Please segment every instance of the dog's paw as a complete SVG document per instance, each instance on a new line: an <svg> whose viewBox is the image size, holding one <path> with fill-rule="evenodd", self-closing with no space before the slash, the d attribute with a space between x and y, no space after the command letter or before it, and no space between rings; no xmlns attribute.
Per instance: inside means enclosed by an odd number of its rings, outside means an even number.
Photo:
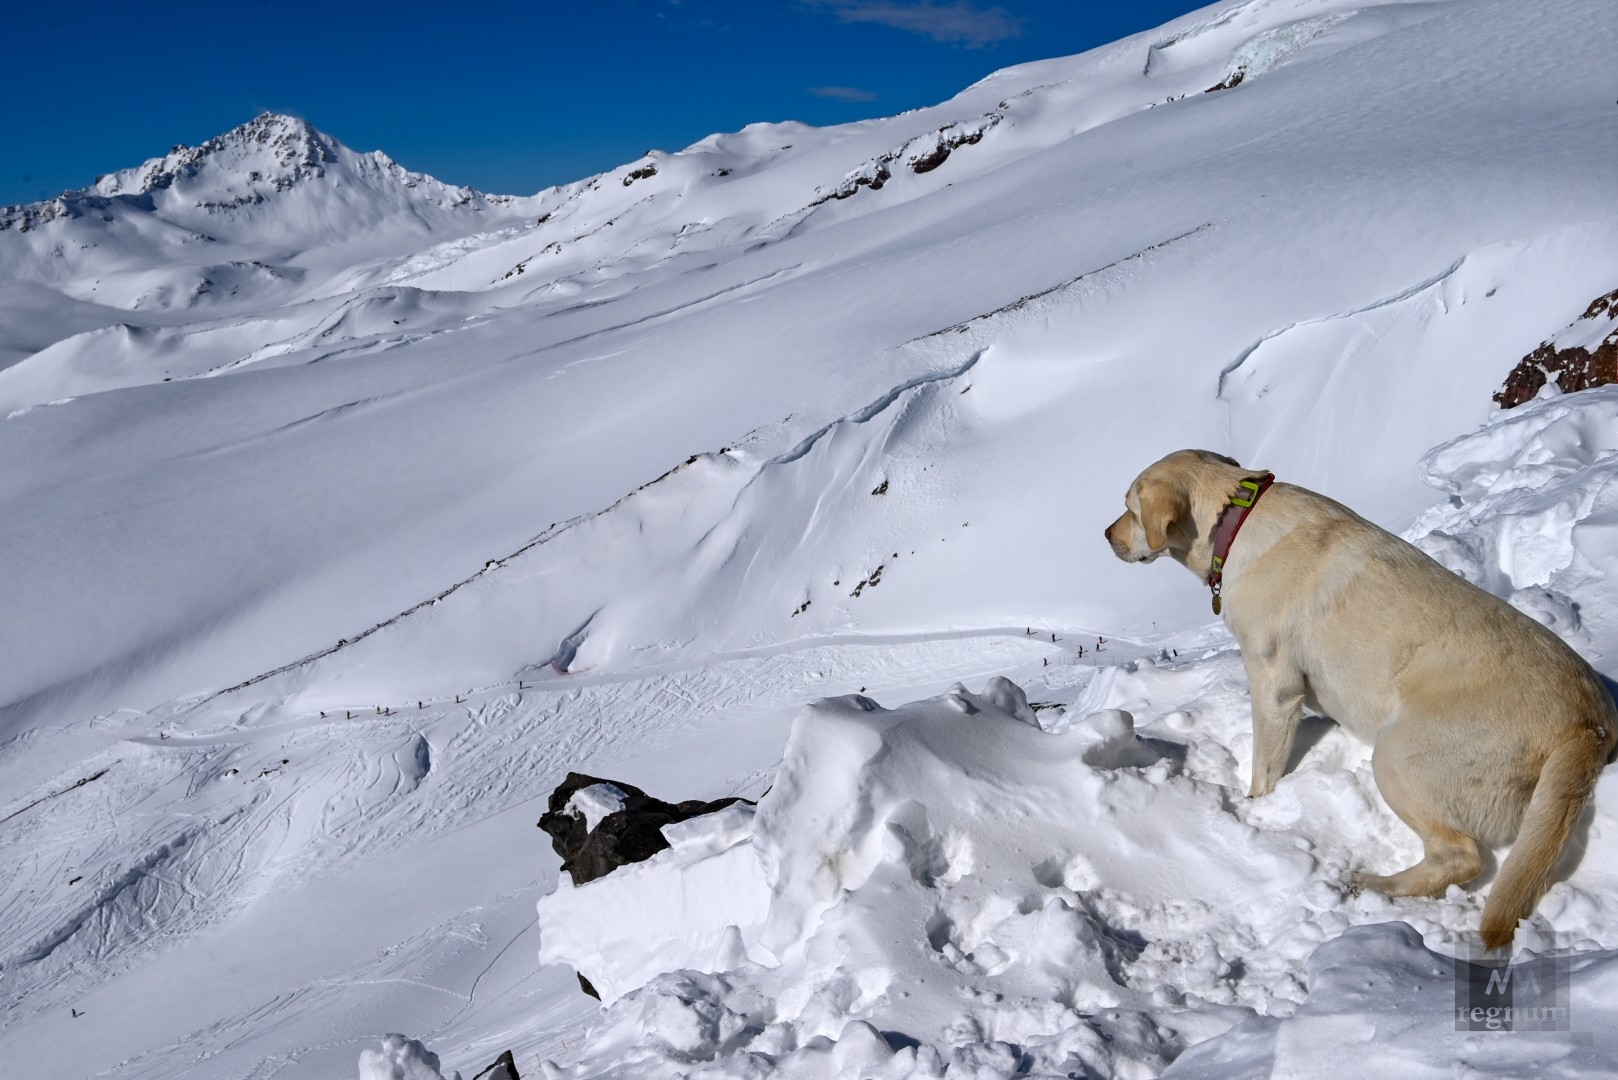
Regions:
<svg viewBox="0 0 1618 1080"><path fill-rule="evenodd" d="M1384 876L1371 873L1367 871L1346 871L1341 878L1341 884L1348 894L1352 896L1357 896L1368 890L1376 892L1384 891L1388 878Z"/></svg>

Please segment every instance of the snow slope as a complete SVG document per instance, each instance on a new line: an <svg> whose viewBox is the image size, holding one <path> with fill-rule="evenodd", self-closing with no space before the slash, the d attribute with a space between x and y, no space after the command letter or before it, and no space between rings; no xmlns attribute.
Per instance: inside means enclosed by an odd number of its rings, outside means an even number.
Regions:
<svg viewBox="0 0 1618 1080"><path fill-rule="evenodd" d="M539 967L532 905L556 877L534 819L569 767L619 778L670 799L761 793L805 701L854 693L898 703L1007 674L1041 701L1116 663L1220 646L1194 581L1114 563L1099 538L1131 475L1169 448L1206 445L1320 489L1401 530L1433 507L1417 461L1491 415L1489 396L1517 360L1611 289L1618 241L1606 65L1618 35L1600 4L1249 2L1217 5L1101 50L998 72L937 107L831 129L764 123L520 200L455 190L275 116L53 201L0 213L0 686L0 1051L21 1070L148 1076L342 1075L386 1031L408 1031L467 1074L507 1049L571 1061L589 1010L563 969ZM1613 549L1602 501L1576 479L1471 495L1517 499L1442 551L1550 615L1576 613L1575 645L1613 675L1601 581ZM1175 677L1224 683L1205 743L1240 754L1242 691L1229 656ZM1318 780L1329 801L1356 791L1348 757ZM1602 902L1565 914L1611 949ZM1258 951L1267 966L1307 982L1300 955ZM1488 569L1538 536L1535 569ZM1387 916L1451 927L1414 901ZM1234 1019L1210 1010L1199 1038Z"/></svg>

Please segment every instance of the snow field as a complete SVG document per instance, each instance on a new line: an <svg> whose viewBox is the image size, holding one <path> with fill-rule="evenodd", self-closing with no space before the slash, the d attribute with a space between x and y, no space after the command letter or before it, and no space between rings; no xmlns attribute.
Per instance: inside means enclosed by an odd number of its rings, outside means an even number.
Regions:
<svg viewBox="0 0 1618 1080"><path fill-rule="evenodd" d="M574 766L593 767L658 787L705 769L711 795L761 792L793 711L827 685L892 687L897 694L943 684L963 671L1023 665L1051 649L1019 637L834 645L705 665L641 679L571 680L566 686L473 688L454 701L393 703L382 716L370 705L286 717L257 708L231 715L180 703L156 717L127 712L73 725L34 740L32 762L60 761L39 792L62 792L9 822L3 850L15 885L1 915L16 946L4 958L9 997L0 1043L19 1069L42 1068L68 1044L95 1068L156 1079L183 1069L239 1070L301 1068L348 1074L381 1015L412 1032L466 1030L466 1065L480 1068L504 1049L563 1051L586 1006L570 973L536 969L533 902L556 881L548 845L535 825L549 790ZM118 1040L68 1042L78 1030L63 1001L85 1016L134 1025L151 1049L131 1055ZM252 980L206 960L217 953L251 958ZM143 988L143 978L160 979L171 992L153 996ZM8 792L36 782L4 776ZM104 768L101 777L75 790L73 782ZM423 906L448 912L424 921Z"/></svg>
<svg viewBox="0 0 1618 1080"><path fill-rule="evenodd" d="M1363 749L1323 730L1274 799L1246 806L1246 689L1194 581L1113 562L1099 538L1132 474L1168 449L1206 445L1338 497L1549 621L1612 675L1612 513L1604 414L1572 402L1530 405L1538 442L1482 420L1505 372L1614 285L1609 68L1617 29L1600 4L1273 2L1217 5L1092 53L999 71L938 107L831 129L762 123L521 200L470 194L351 150L295 120L268 117L100 189L0 213L0 639L0 1055L18 1073L279 1080L346 1075L385 1032L411 1032L465 1077L512 1048L524 1070L619 1071L646 1029L687 1050L648 1051L646 1069L767 1070L791 1056L802 1071L1004 1073L1029 1056L1151 1074L1238 1019L1253 1061L1371 1060L1356 1032L1394 1023L1327 976L1362 951L1389 958L1370 979L1437 962L1399 942L1308 956L1308 938L1397 917L1438 950L1477 913L1474 893L1377 908L1336 888L1341 869L1399 867L1415 852L1363 779ZM846 904L809 867L773 917L733 843L719 874L748 910L694 965L729 970L642 980L678 959L666 948L637 959L601 1034L569 971L539 965L534 903L556 879L536 818L551 787L575 767L674 798L763 793L804 702L856 694L893 708L831 720L894 752L894 764L856 762L872 815L770 840L785 863L840 835L861 852ZM1539 915L1593 955L1614 946L1601 814L1595 814ZM982 783L948 755L1001 734L1020 755L1067 754L1044 804L991 752ZM904 1032L882 1018L916 975L985 994ZM1176 847L1233 916L1151 863L1147 840ZM1435 509L1417 459L1466 432L1434 469L1461 501ZM1500 1050L1439 1040L1423 1062L1437 1072ZM815 810L823 748L809 730L800 805ZM974 843L955 788L976 798L1000 851ZM1242 867L1299 885L1296 898L1253 897ZM1028 726L995 675L1026 688L1048 733ZM944 805L905 809L901 782L947 793ZM956 681L979 690L970 716L939 700ZM1011 808L1026 809L1042 850L1021 842Z"/></svg>

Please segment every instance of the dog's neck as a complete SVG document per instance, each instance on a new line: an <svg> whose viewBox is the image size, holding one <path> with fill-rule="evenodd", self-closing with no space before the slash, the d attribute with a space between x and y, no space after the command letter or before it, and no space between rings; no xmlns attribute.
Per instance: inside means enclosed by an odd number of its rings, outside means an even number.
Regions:
<svg viewBox="0 0 1618 1080"><path fill-rule="evenodd" d="M1196 575L1205 584L1209 583L1216 570L1215 557L1229 559L1233 550L1252 545L1258 538L1248 535L1252 527L1244 521L1252 505L1256 505L1256 496L1252 489L1233 484L1233 490L1220 497L1202 495L1194 496L1190 520L1194 523L1195 535L1183 533L1178 542L1171 542L1169 554ZM1267 490L1274 475L1266 474L1260 490ZM1245 528L1241 540L1231 543L1238 528ZM1247 508L1235 502L1238 497L1251 502ZM1227 548L1223 551L1216 550L1222 539ZM1218 569L1228 572L1228 568L1221 564Z"/></svg>

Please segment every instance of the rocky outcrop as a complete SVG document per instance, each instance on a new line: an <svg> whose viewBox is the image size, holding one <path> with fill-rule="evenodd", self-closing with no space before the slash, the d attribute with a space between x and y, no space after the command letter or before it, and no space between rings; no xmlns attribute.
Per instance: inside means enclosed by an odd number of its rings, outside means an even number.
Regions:
<svg viewBox="0 0 1618 1080"><path fill-rule="evenodd" d="M1618 289L1592 301L1582 316L1565 330L1543 343L1519 362L1508 375L1502 388L1493 395L1493 400L1505 409L1513 408L1533 399L1546 384L1553 381L1565 394L1618 382ZM1568 342L1568 338L1583 339L1582 344Z"/></svg>
<svg viewBox="0 0 1618 1080"><path fill-rule="evenodd" d="M938 131L936 144L930 148L922 150L908 160L909 167L918 174L929 172L941 165L955 149L979 143L993 122L980 127L976 127L960 132L951 132L948 128ZM996 115L994 122L999 122Z"/></svg>
<svg viewBox="0 0 1618 1080"><path fill-rule="evenodd" d="M653 177L657 175L658 171L655 164L649 164L631 171L622 179L623 186L628 187L636 181Z"/></svg>
<svg viewBox="0 0 1618 1080"><path fill-rule="evenodd" d="M474 1075L473 1080L520 1080L520 1075L518 1071L512 1051L507 1050L491 1065Z"/></svg>
<svg viewBox="0 0 1618 1080"><path fill-rule="evenodd" d="M953 123L917 137L900 146L865 163L845 176L832 190L821 194L808 205L812 207L831 201L849 198L863 188L880 191L891 179L897 162L904 161L915 174L925 174L941 166L956 149L980 143L986 134L1004 119L1003 112L991 112L969 123Z"/></svg>
<svg viewBox="0 0 1618 1080"><path fill-rule="evenodd" d="M670 846L661 830L663 826L717 811L743 799L733 797L712 801L688 800L672 804L652 797L632 785L571 772L549 797L548 809L537 824L552 838L552 845L575 886L604 876L621 866L644 860Z"/></svg>
<svg viewBox="0 0 1618 1080"><path fill-rule="evenodd" d="M551 836L552 845L575 887L605 876L617 868L642 861L671 846L661 830L664 826L718 811L737 802L751 802L735 796L714 801L688 800L673 804L652 797L633 785L571 772L549 797L548 808L537 825ZM601 995L582 973L577 974L582 992L599 999Z"/></svg>

